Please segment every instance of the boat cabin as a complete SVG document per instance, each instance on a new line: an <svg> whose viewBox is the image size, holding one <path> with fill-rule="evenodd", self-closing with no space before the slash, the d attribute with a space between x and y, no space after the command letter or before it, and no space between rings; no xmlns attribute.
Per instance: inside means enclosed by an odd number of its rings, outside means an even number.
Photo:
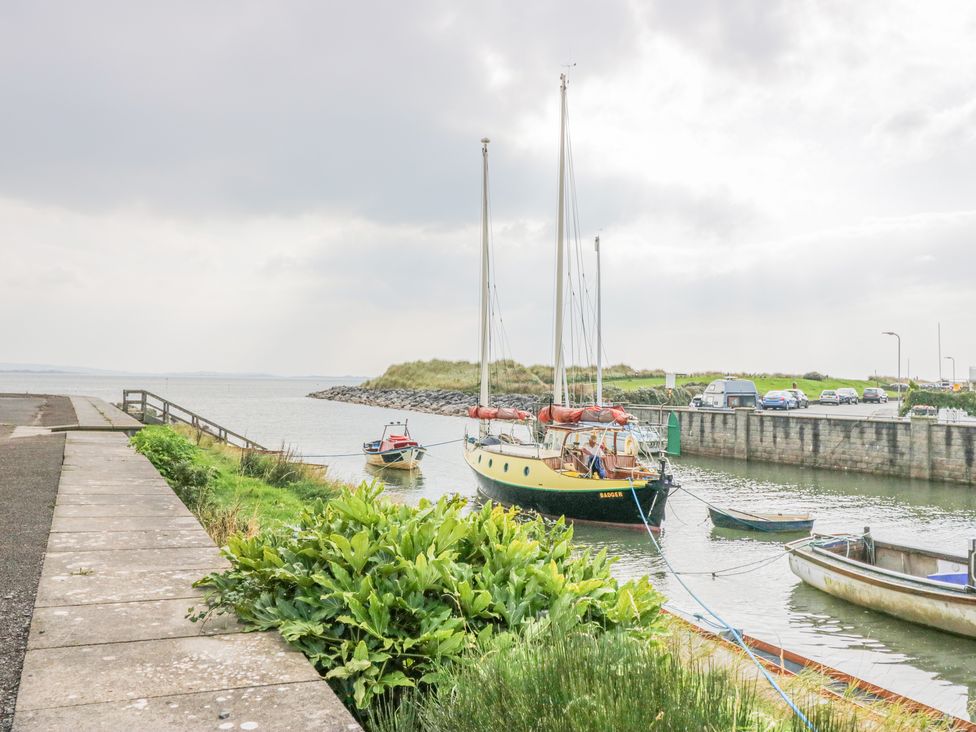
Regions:
<svg viewBox="0 0 976 732"><path fill-rule="evenodd" d="M552 425L548 427L543 440L543 451L547 454L546 461L549 466L558 472L569 474L589 475L591 471L587 461L584 449L591 437L595 437L604 454L601 461L609 479L640 478L645 481L648 476L657 474L657 468L642 463L637 459L639 445L634 435L615 424L596 423L592 424L579 423L570 425Z"/></svg>

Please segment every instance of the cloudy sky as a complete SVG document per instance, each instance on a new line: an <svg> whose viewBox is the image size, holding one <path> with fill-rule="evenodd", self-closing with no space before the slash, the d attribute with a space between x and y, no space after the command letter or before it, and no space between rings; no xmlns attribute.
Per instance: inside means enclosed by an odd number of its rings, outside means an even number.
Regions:
<svg viewBox="0 0 976 732"><path fill-rule="evenodd" d="M559 74L571 62L569 100L579 219L589 265L592 235L602 237L607 351L610 360L675 370L819 371L854 376L896 371L895 342L880 331L898 331L913 373L932 378L938 372L937 323L942 322L943 354L955 356L958 372L976 362L976 6L968 2L793 2L712 0L605 3L35 2L9 0L0 11L0 360L147 371L200 370L373 375L391 362L432 357L476 359L480 226L480 137L490 136L492 220L498 294L511 356L526 362L551 362Z"/></svg>

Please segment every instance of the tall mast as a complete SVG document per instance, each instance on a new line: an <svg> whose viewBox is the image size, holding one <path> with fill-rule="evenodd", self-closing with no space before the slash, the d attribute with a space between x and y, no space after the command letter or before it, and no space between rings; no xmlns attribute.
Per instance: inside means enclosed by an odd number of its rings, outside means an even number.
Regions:
<svg viewBox="0 0 976 732"><path fill-rule="evenodd" d="M564 213L566 100L567 74L561 74L560 93L561 97L560 138L557 225L556 288L555 316L553 400L554 404L568 404L568 399L564 399L565 366L563 358L563 308L564 264Z"/></svg>
<svg viewBox="0 0 976 732"><path fill-rule="evenodd" d="M489 138L482 138L483 167L482 226L481 297L481 339L480 358L481 364L479 405L484 406L489 406L489 264L488 203L488 148Z"/></svg>
<svg viewBox="0 0 976 732"><path fill-rule="evenodd" d="M602 366L602 304L601 281L600 256L600 237L596 235L595 240L596 260L597 264L596 271L597 329L597 342L596 346L597 350L596 361L596 402L597 406L602 406L603 373Z"/></svg>

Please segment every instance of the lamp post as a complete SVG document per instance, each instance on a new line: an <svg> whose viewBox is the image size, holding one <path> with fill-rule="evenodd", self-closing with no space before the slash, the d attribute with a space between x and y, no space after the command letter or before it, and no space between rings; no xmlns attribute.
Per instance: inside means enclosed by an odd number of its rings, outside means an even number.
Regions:
<svg viewBox="0 0 976 732"><path fill-rule="evenodd" d="M901 376L900 372L901 358L901 344L900 335L894 332L887 331L882 333L882 334L896 337L898 342L897 350L898 362L897 373L898 385L898 408L900 413L901 402L902 388L900 381Z"/></svg>
<svg viewBox="0 0 976 732"><path fill-rule="evenodd" d="M944 359L952 361L952 382L954 386L956 380L955 371L955 361L954 357L950 356L945 356Z"/></svg>

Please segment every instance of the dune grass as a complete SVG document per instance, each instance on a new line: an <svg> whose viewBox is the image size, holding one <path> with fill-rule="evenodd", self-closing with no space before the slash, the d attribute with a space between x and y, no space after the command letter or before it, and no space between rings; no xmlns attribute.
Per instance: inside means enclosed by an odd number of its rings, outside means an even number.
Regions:
<svg viewBox="0 0 976 732"><path fill-rule="evenodd" d="M382 389L441 389L477 393L480 381L480 369L477 363L465 361L434 360L417 361L391 365L384 374L364 383L365 388ZM510 360L493 362L491 366L492 389L497 393L545 394L551 388L552 367L547 365L526 366ZM865 387L882 387L891 381L826 377L822 380L806 379L799 375L779 374L739 374L738 377L754 381L761 394L771 390L791 388L794 383L812 399L818 398L821 390L852 387L862 394ZM636 370L625 363L604 367L604 380L606 385L624 391L663 387L666 378L663 370ZM691 385L692 389L729 375L721 372L701 372L677 377L676 386ZM572 383L586 383L595 381L595 366L571 367L567 379Z"/></svg>

